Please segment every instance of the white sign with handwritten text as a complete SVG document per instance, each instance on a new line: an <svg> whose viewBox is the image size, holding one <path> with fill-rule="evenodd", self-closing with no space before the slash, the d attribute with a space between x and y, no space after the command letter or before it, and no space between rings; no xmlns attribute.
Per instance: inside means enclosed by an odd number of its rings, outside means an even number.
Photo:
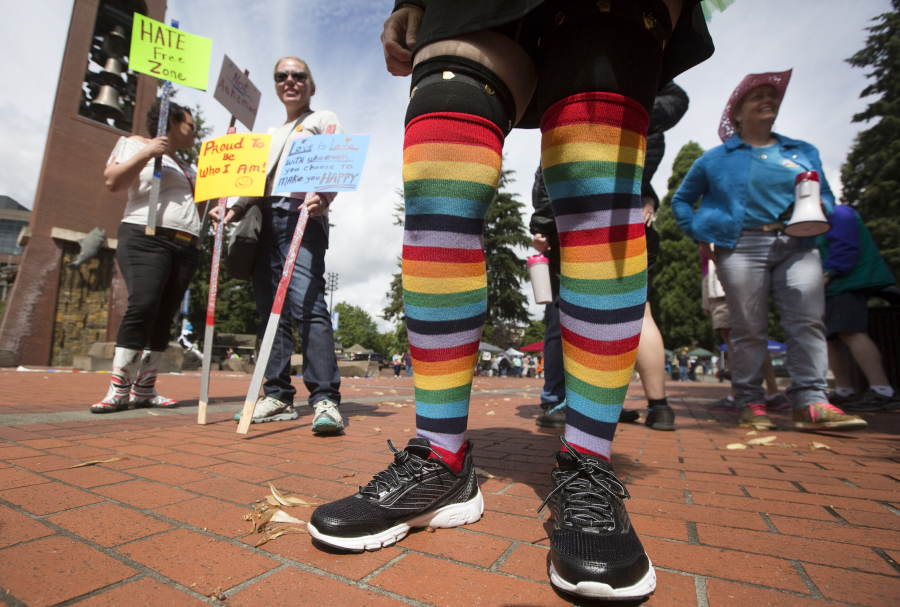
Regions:
<svg viewBox="0 0 900 607"><path fill-rule="evenodd" d="M218 78L214 96L226 109L252 132L257 114L261 97L261 93L226 54L223 60L223 64Z"/></svg>
<svg viewBox="0 0 900 607"><path fill-rule="evenodd" d="M343 192L357 191L371 135L331 134L323 134L311 136L293 141L284 165L273 186L273 194L284 194L300 192Z"/></svg>

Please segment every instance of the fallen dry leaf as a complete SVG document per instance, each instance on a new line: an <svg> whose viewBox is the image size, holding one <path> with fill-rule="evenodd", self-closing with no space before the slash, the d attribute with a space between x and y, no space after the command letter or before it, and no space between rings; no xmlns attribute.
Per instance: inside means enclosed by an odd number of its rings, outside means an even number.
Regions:
<svg viewBox="0 0 900 607"><path fill-rule="evenodd" d="M787 448L796 448L800 447L796 444L792 443L780 443L780 446Z"/></svg>
<svg viewBox="0 0 900 607"><path fill-rule="evenodd" d="M502 400L506 401L510 401L512 399L508 398L505 398Z"/></svg>
<svg viewBox="0 0 900 607"><path fill-rule="evenodd" d="M426 528L426 532L431 533L435 533L436 529L433 527L430 526Z"/></svg>
<svg viewBox="0 0 900 607"><path fill-rule="evenodd" d="M149 415L158 416L160 415L160 413L148 410L147 412Z"/></svg>
<svg viewBox="0 0 900 607"><path fill-rule="evenodd" d="M403 403L399 403L390 401L382 401L376 404L379 406L390 406L396 408L402 408L411 407L412 405L407 404Z"/></svg>
<svg viewBox="0 0 900 607"><path fill-rule="evenodd" d="M363 421L368 416L361 415L357 415L352 418L354 422L355 421Z"/></svg>
<svg viewBox="0 0 900 607"><path fill-rule="evenodd" d="M492 410L487 412L487 415L495 415L495 411Z"/></svg>
<svg viewBox="0 0 900 607"><path fill-rule="evenodd" d="M748 444L752 445L769 446L778 438L774 435L767 436L748 440Z"/></svg>
<svg viewBox="0 0 900 607"><path fill-rule="evenodd" d="M284 496L269 482L270 489L272 490L272 496L266 496L267 498L272 497L282 506L295 506L297 505L307 507L319 504L312 504L294 496Z"/></svg>
<svg viewBox="0 0 900 607"><path fill-rule="evenodd" d="M287 534L302 534L306 532L302 529L297 527L279 527L266 531L260 541L254 547L258 547L270 541Z"/></svg>
<svg viewBox="0 0 900 607"><path fill-rule="evenodd" d="M90 466L105 463L109 463L119 461L127 460L128 458L115 457L105 460L98 460L85 462L75 465L69 467L69 469Z"/></svg>
<svg viewBox="0 0 900 607"><path fill-rule="evenodd" d="M755 430L751 430L746 433L747 436L754 436L758 435L758 432Z"/></svg>
<svg viewBox="0 0 900 607"><path fill-rule="evenodd" d="M379 433L381 432L381 428L380 427L376 427L372 429L377 433Z"/></svg>
<svg viewBox="0 0 900 607"><path fill-rule="evenodd" d="M348 478L352 477L356 475L356 472L349 472L345 474L340 478Z"/></svg>
<svg viewBox="0 0 900 607"><path fill-rule="evenodd" d="M809 450L814 451L822 449L827 450L831 450L830 446L826 444L814 441L810 441L808 444Z"/></svg>
<svg viewBox="0 0 900 607"><path fill-rule="evenodd" d="M495 475L492 474L488 472L483 469L476 467L475 472L477 476L481 476L487 478L495 478Z"/></svg>
<svg viewBox="0 0 900 607"><path fill-rule="evenodd" d="M384 395L384 392L380 392L376 391L373 393L376 395Z"/></svg>
<svg viewBox="0 0 900 607"><path fill-rule="evenodd" d="M307 522L294 517L282 510L276 510L275 514L271 517L269 522L272 523L280 522L281 523L287 523L304 524Z"/></svg>
<svg viewBox="0 0 900 607"><path fill-rule="evenodd" d="M733 443L728 445L727 444L726 449L731 450L743 450L747 448L747 445L746 445L742 443Z"/></svg>
<svg viewBox="0 0 900 607"><path fill-rule="evenodd" d="M403 432L406 433L410 432L410 429L409 428L405 428L404 427Z"/></svg>

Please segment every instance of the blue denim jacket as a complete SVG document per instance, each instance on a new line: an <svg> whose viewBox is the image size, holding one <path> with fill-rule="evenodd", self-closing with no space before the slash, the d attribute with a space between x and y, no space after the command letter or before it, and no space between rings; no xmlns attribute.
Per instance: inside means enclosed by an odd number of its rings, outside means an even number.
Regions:
<svg viewBox="0 0 900 607"><path fill-rule="evenodd" d="M723 144L708 151L696 160L671 201L672 211L676 221L686 235L696 241L713 243L726 248L734 248L742 228L747 201L748 185L753 148L735 135ZM834 196L825 177L818 151L815 147L803 141L792 139L772 133L780 144L780 150L783 156L792 160L806 169L817 171L820 179L820 192L825 208L826 215L831 215L834 207ZM814 246L814 239L806 239L805 245ZM700 204L695 214L693 206L700 199Z"/></svg>

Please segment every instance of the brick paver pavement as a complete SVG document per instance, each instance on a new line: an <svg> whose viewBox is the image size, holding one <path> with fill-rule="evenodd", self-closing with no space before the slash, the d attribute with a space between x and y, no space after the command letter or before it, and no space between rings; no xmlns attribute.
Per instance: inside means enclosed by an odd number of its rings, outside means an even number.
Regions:
<svg viewBox="0 0 900 607"><path fill-rule="evenodd" d="M386 438L401 447L416 431L411 379L344 379L342 410L350 425L342 437L313 437L307 409L297 422L255 425L247 437L236 435L233 420L249 384L249 376L221 373L213 377L210 425L196 426L197 375L163 376L158 383L163 394L184 399L187 406L175 411L143 410L100 416L87 413L87 406L105 392L108 376L103 374L0 370L0 601L10 605L200 605L221 591L227 605L566 605L572 601L554 591L547 580L548 514L535 511L547 491L559 431L535 427L540 380L476 378L469 422L486 510L481 522L458 529L414 532L397 546L366 554L341 553L313 543L307 535L285 535L255 549L258 536L240 539L250 525L241 518L269 492L267 484L319 503L348 495L391 461ZM780 429L754 437L737 428L733 412L709 412L704 406L728 393L720 384L669 385L680 428L670 433L652 432L639 424L619 426L612 463L630 491L629 513L658 572L658 588L648 605L892 605L900 599L900 414L867 414L871 430L847 436L793 433L786 413L773 414ZM726 445L775 434L775 444L730 451ZM633 383L627 406L642 407L640 382ZM120 461L73 469L72 464L113 457ZM811 452L810 440L831 447ZM310 511L294 508L291 513L305 519Z"/></svg>

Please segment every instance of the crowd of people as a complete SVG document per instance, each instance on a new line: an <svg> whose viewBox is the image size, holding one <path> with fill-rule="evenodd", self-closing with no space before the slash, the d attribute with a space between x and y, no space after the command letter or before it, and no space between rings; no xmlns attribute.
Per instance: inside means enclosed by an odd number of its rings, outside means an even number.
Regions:
<svg viewBox="0 0 900 607"><path fill-rule="evenodd" d="M622 408L635 367L647 395L646 426L663 432L676 429L675 412L666 398L664 343L647 301L660 242L652 223L660 201L649 182L664 153L664 133L688 111L688 96L672 79L714 53L698 0L562 1L456 3L449 0L398 0L381 34L387 70L395 76L412 76L403 143L404 221L402 276L409 351L392 356L395 377L405 368L415 385L416 434L402 450L390 445L394 460L356 493L316 508L306 529L319 542L344 551L375 550L402 540L412 527L452 527L479 521L485 508L466 435L470 395L487 307L487 281L483 248L485 216L498 188L504 140L513 128L541 128L542 138L534 189L533 246L550 257L553 302L546 305L543 358L499 355L487 367L503 376L544 375L539 426L564 428L562 447L548 467L552 489L544 502L551 510L549 577L556 589L586 598L641 599L655 591L655 571L625 511L628 491L609 463L617 422L635 420L640 413ZM847 430L865 427L866 421L851 413L896 402L864 323L867 295L894 282L856 212L836 206L815 146L771 131L790 78L789 72L747 75L728 99L720 123L721 144L697 160L670 202L678 226L703 249L704 306L726 342L739 424L755 428L772 428L765 388L768 298L774 297L787 338L787 367L794 382L778 404L792 407L794 427L801 430ZM156 373L178 305L199 262L200 217L192 196L194 171L174 154L194 143L191 112L172 103L167 137L121 139L112 154L104 176L111 191L129 191L117 252L130 300L119 334L109 392L91 411L104 413L136 406L175 406L155 392ZM304 202L311 216L295 266L265 376L264 393L253 415L253 423L297 420L290 374L294 319L299 329L313 433L342 432L340 381L325 294L325 257L329 242L328 212L335 194L319 194ZM254 212L262 216L251 286L265 327L305 194L279 191L272 184L294 139L342 128L333 112L310 109L316 86L308 63L288 55L276 60L273 76L276 94L285 108L285 123L273 130L264 197L240 199L215 221L235 222ZM785 234L797 176L812 170L817 176L824 210L835 228L818 242ZM155 235L144 234L155 158L162 158L160 221ZM844 347L865 364L871 391L853 395ZM825 379L829 358L838 382L830 397ZM148 130L155 131L159 105L148 114Z"/></svg>

